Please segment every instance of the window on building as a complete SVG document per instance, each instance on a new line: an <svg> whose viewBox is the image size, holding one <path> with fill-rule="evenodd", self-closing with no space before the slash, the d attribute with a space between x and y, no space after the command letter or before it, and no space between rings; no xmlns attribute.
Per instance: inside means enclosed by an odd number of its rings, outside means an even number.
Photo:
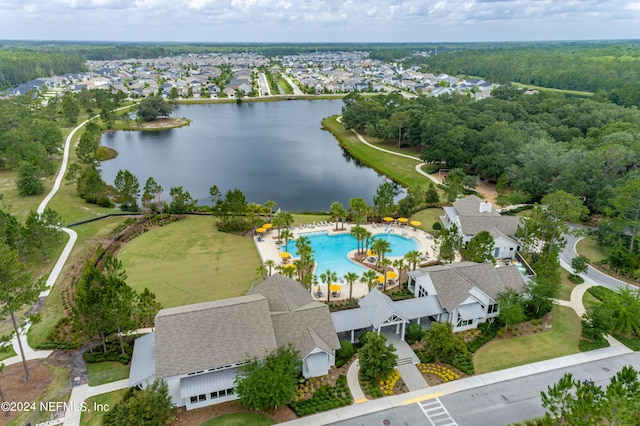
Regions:
<svg viewBox="0 0 640 426"><path fill-rule="evenodd" d="M424 297L428 296L428 291L423 287L419 287L418 292L418 297Z"/></svg>
<svg viewBox="0 0 640 426"><path fill-rule="evenodd" d="M190 397L190 401L193 405L193 403L197 403L198 401L198 400L197 396L192 396Z"/></svg>
<svg viewBox="0 0 640 426"><path fill-rule="evenodd" d="M210 397L212 398L210 399L214 399L218 398L218 393L217 391L215 392L211 392Z"/></svg>
<svg viewBox="0 0 640 426"><path fill-rule="evenodd" d="M201 394L199 395L198 396L198 402L206 401L206 394Z"/></svg>
<svg viewBox="0 0 640 426"><path fill-rule="evenodd" d="M488 306L488 312L489 314L494 313L498 311L498 304L492 304Z"/></svg>

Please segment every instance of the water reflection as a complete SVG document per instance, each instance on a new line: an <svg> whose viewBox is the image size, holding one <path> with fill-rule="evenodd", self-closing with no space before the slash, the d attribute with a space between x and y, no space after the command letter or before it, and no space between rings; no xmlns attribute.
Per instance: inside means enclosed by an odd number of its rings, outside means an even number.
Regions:
<svg viewBox="0 0 640 426"><path fill-rule="evenodd" d="M321 119L341 112L342 100L316 100L283 102L178 106L173 115L177 117L185 117L191 120L191 125L183 128L154 132L116 132L104 134L101 141L103 145L116 149L119 153L117 158L101 164L102 175L108 183L112 184L118 169L128 169L138 177L142 187L148 177L153 176L164 188L168 199L168 188L181 185L201 204L210 204L208 188L215 184L223 193L236 187L242 190L249 202L263 203L268 200L277 201L278 207L291 211L327 211L332 202L340 200L346 207L350 198L362 198L371 204L377 186L387 179L351 156L330 133L321 129ZM401 188L397 188L399 194L405 194Z"/></svg>

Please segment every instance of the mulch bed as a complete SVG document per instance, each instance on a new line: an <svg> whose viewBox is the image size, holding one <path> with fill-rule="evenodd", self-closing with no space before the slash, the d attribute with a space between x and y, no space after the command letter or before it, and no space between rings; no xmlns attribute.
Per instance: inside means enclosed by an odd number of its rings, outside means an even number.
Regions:
<svg viewBox="0 0 640 426"><path fill-rule="evenodd" d="M27 361L31 377L29 381L25 383L25 371L22 362L5 367L1 377L0 385L2 389L5 401L12 403L25 402L31 403L37 401L39 397L43 394L50 384L54 375L51 370L47 368L48 362L44 360ZM5 412L0 413L0 425L5 425L19 415L21 412L11 411L7 417Z"/></svg>

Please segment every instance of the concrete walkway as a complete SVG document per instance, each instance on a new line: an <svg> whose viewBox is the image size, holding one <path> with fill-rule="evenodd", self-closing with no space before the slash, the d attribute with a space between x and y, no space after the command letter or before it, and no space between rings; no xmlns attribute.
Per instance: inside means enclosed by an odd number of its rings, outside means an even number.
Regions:
<svg viewBox="0 0 640 426"><path fill-rule="evenodd" d="M422 374L415 365L421 361L406 341L400 340L400 336L390 330L389 330L384 333L387 338L387 342L393 344L396 349L396 353L398 356L398 360L396 368L409 391L418 391L429 387Z"/></svg>
<svg viewBox="0 0 640 426"><path fill-rule="evenodd" d="M64 418L64 426L79 426L81 417L83 404L87 398L103 394L122 389L128 388L128 379L124 379L112 382L97 386L90 386L85 384L73 387L71 395ZM88 409L92 409L94 407L87 407Z"/></svg>
<svg viewBox="0 0 640 426"><path fill-rule="evenodd" d="M470 377L453 381L421 390L377 399L305 417L281 424L293 426L316 426L329 424L361 416L370 413L415 403L458 392L464 390L472 389L531 375L546 371L560 370L587 362L602 360L613 357L634 352L622 345L615 345L610 347L566 356L512 368Z"/></svg>
<svg viewBox="0 0 640 426"><path fill-rule="evenodd" d="M356 359L350 366L347 372L347 383L355 404L359 404L368 401L364 394L360 386L359 381L359 359Z"/></svg>

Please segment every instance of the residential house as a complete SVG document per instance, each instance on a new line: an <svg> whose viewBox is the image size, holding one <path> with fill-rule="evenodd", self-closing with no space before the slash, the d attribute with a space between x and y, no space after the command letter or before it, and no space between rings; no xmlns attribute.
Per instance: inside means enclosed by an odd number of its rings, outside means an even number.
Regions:
<svg viewBox="0 0 640 426"><path fill-rule="evenodd" d="M450 322L456 332L474 328L499 314L497 299L501 293L511 288L521 293L525 288L525 278L516 265L495 267L490 263L461 262L447 265L440 265L409 271L409 288L414 294L415 298L397 301L393 301L385 294L373 289L357 303L359 308L334 312L331 315L336 330L342 338L347 338L354 342L356 336L368 331L380 332L389 327L403 340L407 326L412 323L420 324L424 328L429 328L432 322Z"/></svg>
<svg viewBox="0 0 640 426"><path fill-rule="evenodd" d="M456 200L452 206L444 207L445 216L440 218L448 230L455 224L465 244L469 242L473 237L482 231L488 231L493 237L495 242L493 256L498 259L514 258L520 247L520 242L514 237L521 219L516 216L503 216L496 210L490 202L483 201L473 194L464 198Z"/></svg>
<svg viewBox="0 0 640 426"><path fill-rule="evenodd" d="M145 387L155 379L162 379L167 382L172 400L176 406L192 409L237 399L234 389L234 380L241 366L249 359L264 357L278 347L291 343L298 352L302 363L302 373L305 378L326 375L335 361L335 352L340 346L327 306L314 300L301 283L279 275L274 275L250 290L246 296L164 309L157 314L155 321L155 331L139 338L135 342L128 387L140 386Z"/></svg>
<svg viewBox="0 0 640 426"><path fill-rule="evenodd" d="M496 267L490 263L461 262L445 265L439 265L417 269L409 272L409 287L418 299L436 296L442 309L441 313L434 315L434 319L439 322L450 322L453 326L454 331L461 331L474 328L499 314L498 299L500 294L511 288L519 293L525 292L526 279L517 266L513 265Z"/></svg>

